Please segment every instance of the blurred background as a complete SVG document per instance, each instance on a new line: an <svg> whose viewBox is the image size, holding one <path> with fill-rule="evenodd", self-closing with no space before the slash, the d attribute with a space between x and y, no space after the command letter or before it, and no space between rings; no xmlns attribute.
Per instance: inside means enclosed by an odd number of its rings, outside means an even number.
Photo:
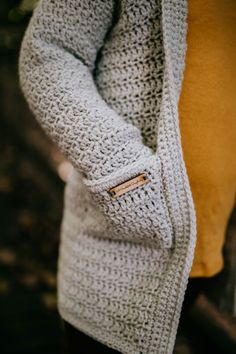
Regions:
<svg viewBox="0 0 236 354"><path fill-rule="evenodd" d="M0 5L0 150L0 320L0 353L20 353L29 354L44 353L57 354L64 353L64 340L62 323L57 311L56 294L56 276L58 249L63 203L63 193L65 182L71 167L56 147L46 136L30 112L19 87L18 74L18 57L21 40L37 0L1 0ZM224 252L225 260L224 270L210 288L208 293L200 295L190 314L188 323L178 331L175 349L175 354L208 354L212 351L216 354L236 353L236 212L233 211L228 227Z"/></svg>
<svg viewBox="0 0 236 354"><path fill-rule="evenodd" d="M21 40L33 9L38 1L32 0L0 0L0 7L0 114L0 257L0 353L63 353L63 348L61 323L56 310L56 272L60 221L62 213L62 206L64 182L69 165L57 149L45 135L30 113L19 87L18 76L18 56Z"/></svg>

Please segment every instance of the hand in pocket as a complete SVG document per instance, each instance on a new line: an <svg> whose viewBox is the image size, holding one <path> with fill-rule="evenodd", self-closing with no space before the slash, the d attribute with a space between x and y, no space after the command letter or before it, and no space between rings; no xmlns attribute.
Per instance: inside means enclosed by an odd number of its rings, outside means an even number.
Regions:
<svg viewBox="0 0 236 354"><path fill-rule="evenodd" d="M172 247L172 228L165 197L162 178L162 167L160 158L155 154L148 158L144 161L126 166L114 173L99 180L89 180L83 177L83 182L86 186L91 197L96 206L104 216L106 223L106 230L109 238L136 242L140 242L152 245L168 248Z"/></svg>

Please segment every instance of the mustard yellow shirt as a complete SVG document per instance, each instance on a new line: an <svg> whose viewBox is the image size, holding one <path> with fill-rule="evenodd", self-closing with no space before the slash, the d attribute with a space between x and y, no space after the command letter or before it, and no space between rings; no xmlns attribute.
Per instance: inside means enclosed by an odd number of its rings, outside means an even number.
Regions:
<svg viewBox="0 0 236 354"><path fill-rule="evenodd" d="M223 248L228 220L234 206L236 197L236 0L188 0L188 25L186 63L182 89L179 104L179 111L180 127L184 157L189 178L197 215L197 240L192 268L189 277L211 276L219 272L224 267Z"/></svg>

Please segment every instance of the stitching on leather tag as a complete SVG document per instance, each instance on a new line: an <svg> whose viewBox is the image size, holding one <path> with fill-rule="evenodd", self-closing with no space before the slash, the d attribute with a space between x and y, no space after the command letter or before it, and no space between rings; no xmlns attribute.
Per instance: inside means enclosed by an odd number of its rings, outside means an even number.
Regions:
<svg viewBox="0 0 236 354"><path fill-rule="evenodd" d="M113 187L108 190L109 193L114 199L129 191L134 189L149 182L150 181L147 177L145 173L142 173L124 182Z"/></svg>

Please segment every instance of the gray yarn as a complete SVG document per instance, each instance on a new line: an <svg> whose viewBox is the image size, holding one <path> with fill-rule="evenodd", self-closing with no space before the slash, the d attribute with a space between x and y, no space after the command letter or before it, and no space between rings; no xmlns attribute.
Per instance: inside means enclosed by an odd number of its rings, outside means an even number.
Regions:
<svg viewBox="0 0 236 354"><path fill-rule="evenodd" d="M28 25L21 46L19 58L19 79L21 88L30 109L45 131L74 166L65 187L64 204L58 265L58 310L62 317L80 330L97 340L125 354L169 354L173 352L182 304L192 264L196 237L196 218L191 191L182 152L178 116L178 103L183 75L186 48L187 12L187 0L123 0L119 2L114 0L39 0ZM150 181L113 199L107 190L141 173L145 171Z"/></svg>

